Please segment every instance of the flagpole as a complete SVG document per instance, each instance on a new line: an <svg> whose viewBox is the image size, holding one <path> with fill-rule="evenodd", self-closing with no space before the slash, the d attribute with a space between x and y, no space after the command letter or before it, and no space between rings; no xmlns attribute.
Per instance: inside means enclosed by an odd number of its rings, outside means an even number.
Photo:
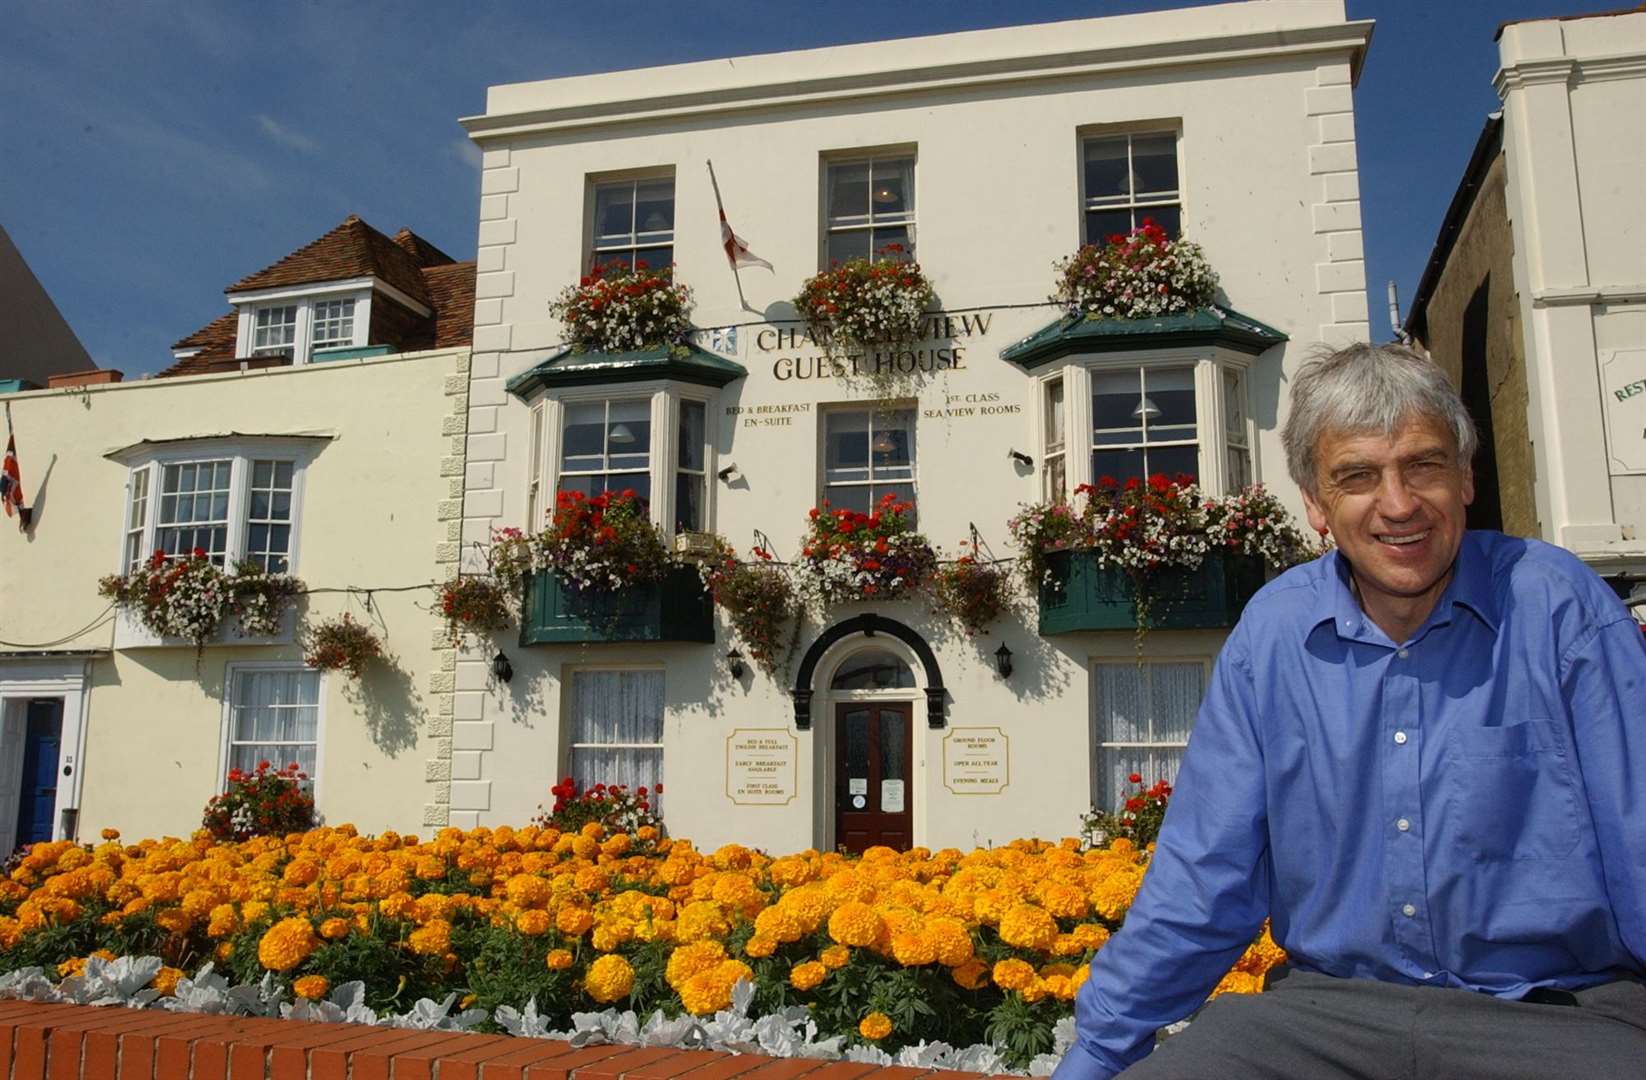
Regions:
<svg viewBox="0 0 1646 1080"><path fill-rule="evenodd" d="M723 204L715 172L710 159L705 159L717 205L717 211L724 227L725 219ZM736 261L728 256L734 275L734 279L739 297L741 309L756 314L762 314L749 305L742 290L739 270Z"/></svg>

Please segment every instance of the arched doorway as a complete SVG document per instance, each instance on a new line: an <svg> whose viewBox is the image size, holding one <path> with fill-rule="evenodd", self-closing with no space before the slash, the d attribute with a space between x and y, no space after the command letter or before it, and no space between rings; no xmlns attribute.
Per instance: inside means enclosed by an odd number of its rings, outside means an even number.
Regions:
<svg viewBox="0 0 1646 1080"><path fill-rule="evenodd" d="M811 727L815 695L819 722L818 741L819 843L858 852L878 844L902 850L915 844L917 799L922 797L918 771L922 763L916 719L923 702L928 727L943 727L946 692L935 657L924 639L904 624L877 615L862 615L833 626L814 642L801 662L794 691L796 726L803 730Z"/></svg>

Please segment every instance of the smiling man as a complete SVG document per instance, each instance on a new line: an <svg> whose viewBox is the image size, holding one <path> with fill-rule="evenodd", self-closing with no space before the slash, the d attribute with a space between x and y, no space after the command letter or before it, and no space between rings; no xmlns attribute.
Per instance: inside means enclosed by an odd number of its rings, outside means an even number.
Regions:
<svg viewBox="0 0 1646 1080"><path fill-rule="evenodd" d="M1564 549L1466 528L1476 431L1456 392L1433 363L1403 347L1356 345L1306 365L1294 379L1283 442L1313 526L1331 532L1337 550L1272 582L1252 601L1223 649L1195 727L1148 875L1122 929L1098 954L1077 1002L1078 1037L1055 1080L1263 1077L1323 1078L1632 1077L1646 1076L1646 648L1639 628L1609 587ZM1290 958L1261 996L1224 995L1151 1055L1155 1030L1194 1011L1268 918Z"/></svg>

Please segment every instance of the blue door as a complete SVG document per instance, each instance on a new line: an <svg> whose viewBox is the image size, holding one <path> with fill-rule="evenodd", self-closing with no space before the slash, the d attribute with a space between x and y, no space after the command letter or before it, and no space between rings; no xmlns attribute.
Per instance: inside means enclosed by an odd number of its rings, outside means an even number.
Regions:
<svg viewBox="0 0 1646 1080"><path fill-rule="evenodd" d="M60 751L63 705L62 699L36 699L28 702L26 732L16 839L17 847L51 840L56 809L57 773Z"/></svg>

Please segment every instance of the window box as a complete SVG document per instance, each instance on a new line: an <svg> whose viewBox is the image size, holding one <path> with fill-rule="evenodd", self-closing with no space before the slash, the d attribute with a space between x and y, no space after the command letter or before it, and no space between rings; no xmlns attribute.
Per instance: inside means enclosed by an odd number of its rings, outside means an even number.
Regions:
<svg viewBox="0 0 1646 1080"><path fill-rule="evenodd" d="M556 574L538 572L527 577L521 645L653 641L713 643L715 639L713 605L696 568L688 566L672 567L661 582L633 586L619 593L580 591L566 588Z"/></svg>
<svg viewBox="0 0 1646 1080"><path fill-rule="evenodd" d="M1246 604L1267 580L1263 559L1238 553L1208 555L1196 570L1170 568L1156 572L1152 577L1149 629L1213 629L1233 627ZM1039 591L1039 632L1046 636L1089 630L1132 630L1138 627L1133 577L1123 570L1099 567L1093 552L1063 551L1047 555L1050 579Z"/></svg>
<svg viewBox="0 0 1646 1080"><path fill-rule="evenodd" d="M293 602L281 616L281 628L279 634L264 636L246 636L241 633L238 620L232 614L225 616L217 631L206 643L206 647L251 647L291 645L296 641L297 605ZM194 648L193 640L181 637L162 636L149 629L134 610L117 610L115 619L112 647L117 650L157 648Z"/></svg>

